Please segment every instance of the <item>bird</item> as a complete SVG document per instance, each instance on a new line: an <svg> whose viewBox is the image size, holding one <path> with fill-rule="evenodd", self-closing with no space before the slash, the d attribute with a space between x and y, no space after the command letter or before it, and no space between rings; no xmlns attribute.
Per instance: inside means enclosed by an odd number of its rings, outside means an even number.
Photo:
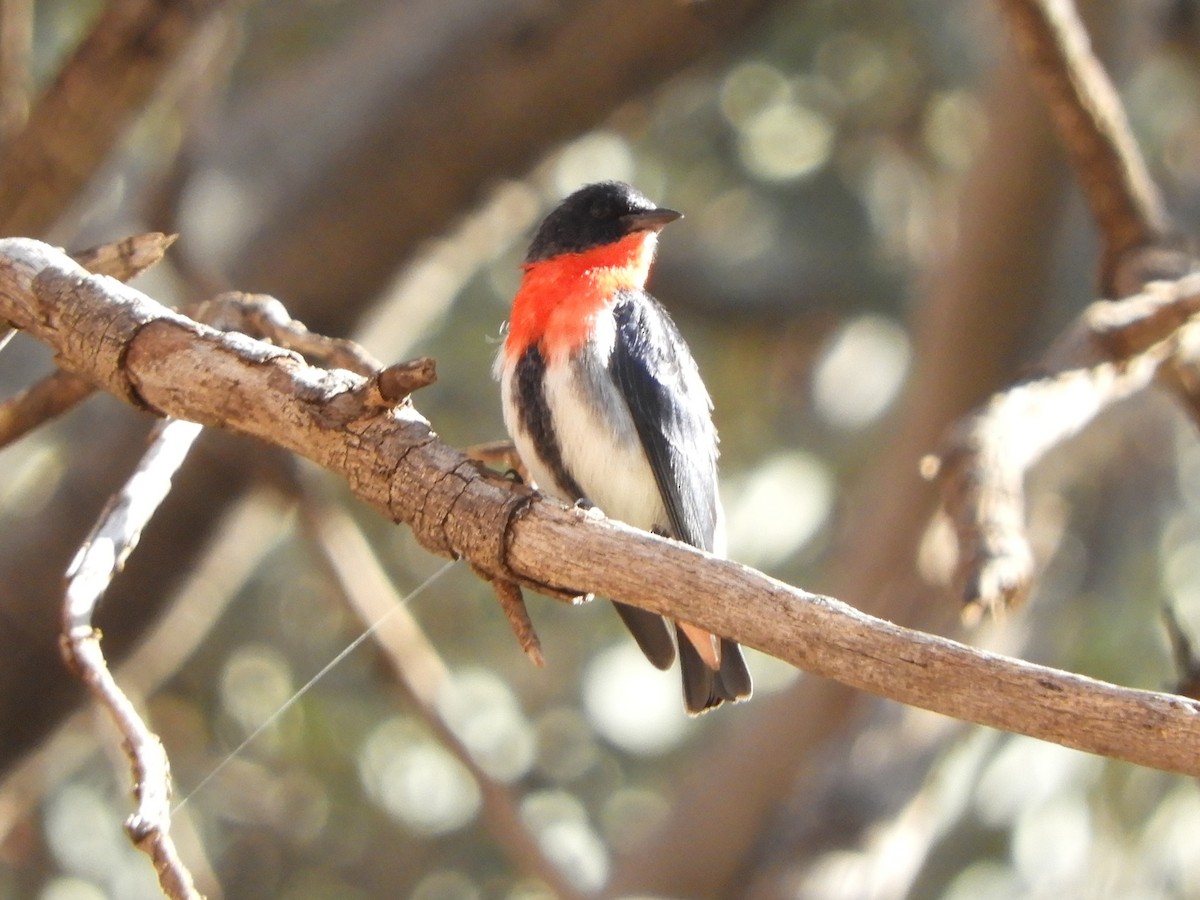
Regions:
<svg viewBox="0 0 1200 900"><path fill-rule="evenodd" d="M718 492L718 436L712 420L712 403L691 352L666 309L645 290L660 231L683 214L655 204L632 186L616 180L588 184L567 196L540 223L529 246L504 339L495 362L505 425L535 487L565 503L597 508L607 516L721 556L725 554L724 518ZM671 669L678 649L686 711L692 715L751 697L752 683L739 644L681 620L673 623L654 613L614 600L617 612L652 665Z"/></svg>

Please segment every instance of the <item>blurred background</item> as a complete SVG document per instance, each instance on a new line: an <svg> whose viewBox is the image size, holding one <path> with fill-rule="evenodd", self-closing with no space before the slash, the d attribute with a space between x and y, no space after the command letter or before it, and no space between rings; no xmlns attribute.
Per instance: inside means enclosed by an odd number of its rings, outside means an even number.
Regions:
<svg viewBox="0 0 1200 900"><path fill-rule="evenodd" d="M4 0L0 229L77 249L149 229L181 233L167 260L136 283L154 298L178 306L227 288L272 293L313 330L355 337L384 362L435 355L440 381L414 398L444 441L462 447L504 436L491 366L531 229L555 201L585 182L619 177L687 216L664 233L652 285L688 338L715 401L732 557L885 618L1124 685L1164 689L1178 679L1161 616L1168 605L1189 634L1200 632L1200 452L1194 429L1163 397L1141 396L1108 414L1035 472L1029 510L1042 576L1029 606L965 633L945 577L952 555L917 465L954 420L1019 373L1095 295L1094 229L996 9L976 2L591 0L315 0L167 3ZM957 722L868 697L751 652L755 700L693 721L684 716L676 674L651 669L603 602L577 608L528 596L548 664L538 671L522 655L489 589L460 564L449 568L319 470L244 439L205 434L101 611L106 650L170 754L178 799L173 835L208 897L456 899L611 895L762 898L1200 897L1200 794L1196 782ZM0 453L0 899L157 898L153 869L121 831L131 805L128 767L108 722L86 708L57 656L56 631L63 572L106 500L134 468L152 420L101 396ZM1190 232L1200 212L1200 32L1191 1L1086 2L1084 14L1174 216ZM148 101L130 112L77 105L43 146L71 145L90 119L120 119L119 138L84 187L31 214L14 199L41 176L11 177L25 116L103 17L151 15L175 22L146 41L178 42ZM8 396L52 369L47 351L19 335L0 357L0 386ZM285 709L288 700L398 601L406 604Z"/></svg>

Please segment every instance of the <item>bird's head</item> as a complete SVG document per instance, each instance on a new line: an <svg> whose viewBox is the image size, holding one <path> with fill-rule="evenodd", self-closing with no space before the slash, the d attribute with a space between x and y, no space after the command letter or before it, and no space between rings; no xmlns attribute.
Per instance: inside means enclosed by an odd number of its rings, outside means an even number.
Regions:
<svg viewBox="0 0 1200 900"><path fill-rule="evenodd" d="M569 195L545 218L537 230L525 259L526 266L567 254L576 254L617 243L634 234L655 235L666 225L682 216L678 211L658 206L630 185L615 180L589 184Z"/></svg>

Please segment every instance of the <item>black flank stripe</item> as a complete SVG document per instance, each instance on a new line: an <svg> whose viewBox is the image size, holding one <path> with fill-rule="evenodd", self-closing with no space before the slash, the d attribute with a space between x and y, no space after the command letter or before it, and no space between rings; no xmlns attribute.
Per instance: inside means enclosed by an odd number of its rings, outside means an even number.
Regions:
<svg viewBox="0 0 1200 900"><path fill-rule="evenodd" d="M515 385L522 426L530 436L542 462L550 471L557 483L556 487L566 492L571 496L562 499L575 500L584 499L584 494L568 469L562 457L561 448L553 424L544 389L545 363L538 344L533 344L525 352L517 363L515 373Z"/></svg>

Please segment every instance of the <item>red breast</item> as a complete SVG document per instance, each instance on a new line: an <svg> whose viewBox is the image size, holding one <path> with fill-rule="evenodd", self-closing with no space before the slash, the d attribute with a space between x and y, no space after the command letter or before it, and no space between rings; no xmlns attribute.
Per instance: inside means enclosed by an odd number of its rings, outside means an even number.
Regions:
<svg viewBox="0 0 1200 900"><path fill-rule="evenodd" d="M644 288L653 258L657 234L651 231L636 231L614 242L574 253L566 253L525 265L523 281L514 299L504 356L511 361L518 359L531 344L541 341L543 354L548 358L569 353L583 344L589 336L595 316L610 306L619 290Z"/></svg>

